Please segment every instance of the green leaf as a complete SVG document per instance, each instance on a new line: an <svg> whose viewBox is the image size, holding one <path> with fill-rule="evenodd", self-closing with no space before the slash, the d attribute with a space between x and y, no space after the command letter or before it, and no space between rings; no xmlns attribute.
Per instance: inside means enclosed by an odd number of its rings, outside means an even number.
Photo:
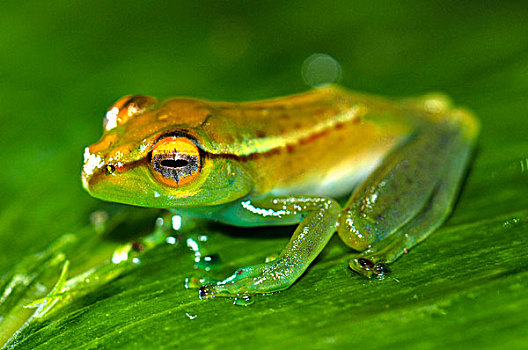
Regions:
<svg viewBox="0 0 528 350"><path fill-rule="evenodd" d="M25 4L7 0L0 15L0 75L3 87L0 91L2 169L0 193L0 341L7 349L224 347L295 348L355 347L360 348L526 348L528 293L528 123L528 9L523 2L395 1L305 1L245 3L241 2L112 2L98 0L89 2L60 1ZM201 227L192 235L176 235L167 242L160 226L154 227L159 211L101 203L83 192L79 178L83 147L98 139L104 110L123 94L142 93L158 96L185 95L224 100L246 100L280 95L305 90L301 72L303 61L314 53L329 53L341 66L343 85L357 90L391 96L420 94L429 91L441 91L475 112L483 126L475 158L452 216L441 229L392 265L392 274L384 280L365 280L346 268L351 251L335 236L301 279L285 292L255 297L255 303L246 307L234 306L231 299L199 300L197 290L185 288L187 278L224 278L240 266L259 262L283 249L293 229L238 229L222 226ZM209 271L195 269L196 252L186 244L189 237L199 243L201 254L218 254L220 262ZM128 254L128 259L118 264L111 261L119 252Z"/></svg>

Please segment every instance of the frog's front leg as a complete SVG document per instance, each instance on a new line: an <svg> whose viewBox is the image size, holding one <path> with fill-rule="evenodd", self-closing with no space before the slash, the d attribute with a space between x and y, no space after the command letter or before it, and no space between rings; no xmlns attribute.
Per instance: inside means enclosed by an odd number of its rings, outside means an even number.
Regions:
<svg viewBox="0 0 528 350"><path fill-rule="evenodd" d="M259 293L270 293L286 289L298 279L322 250L336 230L336 222L341 208L333 199L322 197L294 196L292 197L268 197L255 200L242 201L239 205L230 209L225 215L233 216L240 220L239 225L255 226L266 225L286 225L300 222L288 244L276 259L270 262L240 268L231 276L216 284L203 286L200 291L202 296L221 296L234 297Z"/></svg>
<svg viewBox="0 0 528 350"><path fill-rule="evenodd" d="M478 126L473 118L461 111L454 111L455 115L419 130L408 142L386 158L375 172L355 190L338 219L338 232L343 241L353 248L361 252L350 261L349 265L352 270L368 277L382 275L388 271L387 265L432 233L449 215L469 159L478 130Z"/></svg>

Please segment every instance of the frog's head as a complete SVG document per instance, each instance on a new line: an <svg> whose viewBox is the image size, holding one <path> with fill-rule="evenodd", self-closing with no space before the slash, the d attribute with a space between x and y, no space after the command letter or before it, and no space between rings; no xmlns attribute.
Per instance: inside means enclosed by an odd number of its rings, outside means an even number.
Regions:
<svg viewBox="0 0 528 350"><path fill-rule="evenodd" d="M101 140L85 149L82 176L83 187L93 196L104 200L149 207L167 208L190 207L227 203L248 193L250 180L245 171L228 157L223 157L210 153L211 140L201 127L211 117L205 103L197 100L179 99L160 104L153 97L139 96L124 96L108 110L104 119L104 132Z"/></svg>

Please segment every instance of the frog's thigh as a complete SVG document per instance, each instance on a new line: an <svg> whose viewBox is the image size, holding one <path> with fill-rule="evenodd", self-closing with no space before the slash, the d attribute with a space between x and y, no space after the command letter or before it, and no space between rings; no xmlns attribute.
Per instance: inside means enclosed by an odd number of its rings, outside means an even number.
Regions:
<svg viewBox="0 0 528 350"><path fill-rule="evenodd" d="M413 246L424 239L442 223L450 212L471 152L473 140L454 126L448 126L443 129L421 134L400 149L396 156L384 162L354 193L344 209L339 219L338 233L344 241L357 250L364 251L350 261L350 268L368 277L381 274L387 271L385 263L390 263Z"/></svg>
<svg viewBox="0 0 528 350"><path fill-rule="evenodd" d="M260 224L267 220L271 224L277 225L282 218L287 224L293 217L301 221L287 245L277 258L271 262L240 268L232 276L217 284L202 287L202 293L220 296L235 296L245 294L268 293L286 289L299 277L322 250L335 231L337 218L341 209L333 199L321 197L298 197L265 198L253 201L247 201L242 203L246 208L246 221L251 216L257 215Z"/></svg>

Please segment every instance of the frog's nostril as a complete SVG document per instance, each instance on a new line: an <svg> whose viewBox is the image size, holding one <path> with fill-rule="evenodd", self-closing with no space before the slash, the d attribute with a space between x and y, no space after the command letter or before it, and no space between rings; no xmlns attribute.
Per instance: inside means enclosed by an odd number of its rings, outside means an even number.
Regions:
<svg viewBox="0 0 528 350"><path fill-rule="evenodd" d="M111 164L107 164L109 165L106 165L104 169L105 169L105 172L109 175L110 175L114 173L115 173L116 169L115 165Z"/></svg>

